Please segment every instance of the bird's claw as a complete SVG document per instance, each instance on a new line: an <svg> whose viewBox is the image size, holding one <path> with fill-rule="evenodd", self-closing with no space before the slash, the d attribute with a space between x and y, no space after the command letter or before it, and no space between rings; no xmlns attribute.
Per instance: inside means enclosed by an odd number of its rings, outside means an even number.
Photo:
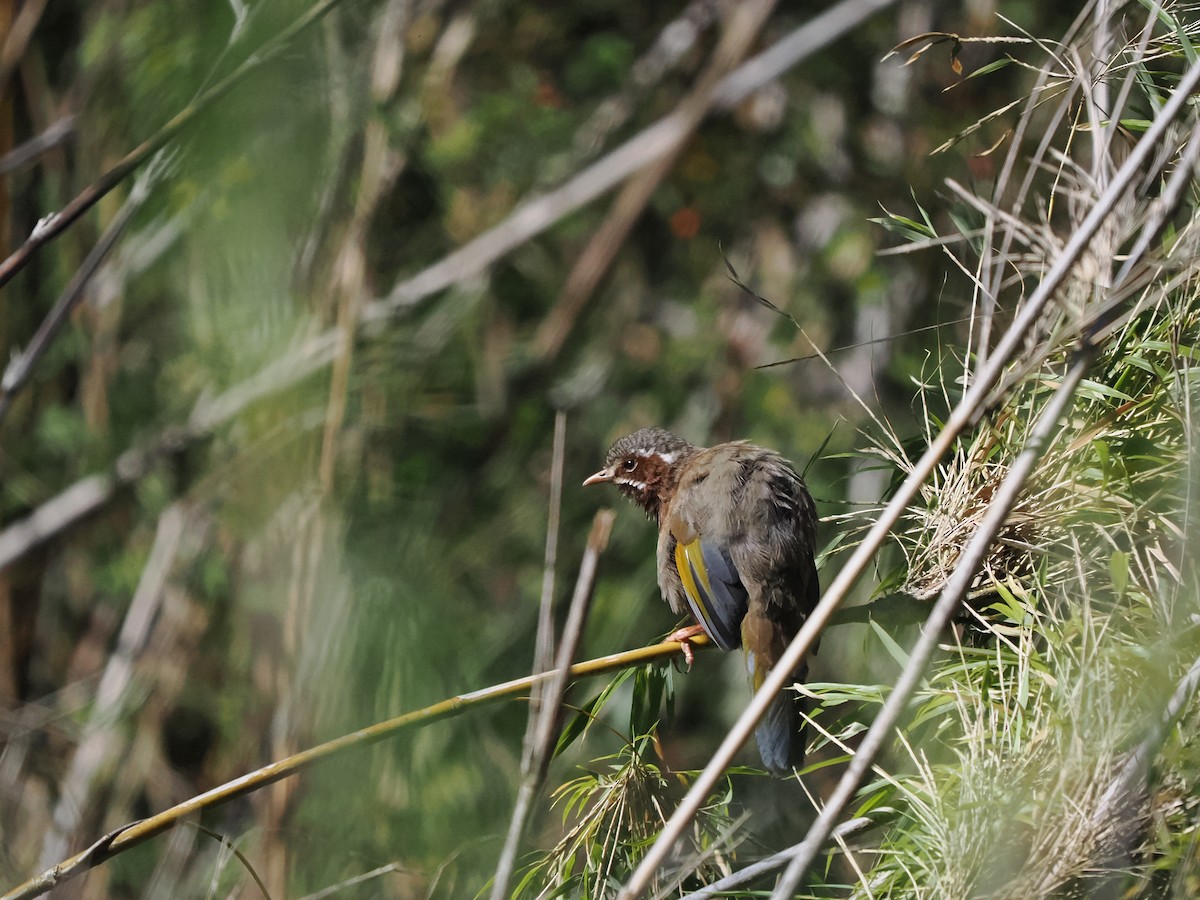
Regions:
<svg viewBox="0 0 1200 900"><path fill-rule="evenodd" d="M689 672L694 662L694 653L689 640L685 639L679 641L687 669Z"/></svg>
<svg viewBox="0 0 1200 900"><path fill-rule="evenodd" d="M694 652L690 641L704 632L701 625L692 625L675 631L666 638L666 642L679 642L689 672L694 662Z"/></svg>

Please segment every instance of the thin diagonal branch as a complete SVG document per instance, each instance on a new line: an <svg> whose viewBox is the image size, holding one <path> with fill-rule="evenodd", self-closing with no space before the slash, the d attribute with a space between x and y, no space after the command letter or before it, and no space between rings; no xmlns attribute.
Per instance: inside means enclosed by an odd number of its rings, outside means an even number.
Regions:
<svg viewBox="0 0 1200 900"><path fill-rule="evenodd" d="M822 12L740 67L723 80L714 92L713 101L715 109L731 109L753 91L779 77L801 60L830 44L873 15L892 5L896 0L845 0Z"/></svg>
<svg viewBox="0 0 1200 900"><path fill-rule="evenodd" d="M778 852L736 871L692 893L686 895L680 900L710 900L725 894L755 878L780 868L790 859L791 848ZM832 836L836 839L844 839L867 829L876 824L872 819L865 817L857 817L841 824L834 831Z"/></svg>
<svg viewBox="0 0 1200 900"><path fill-rule="evenodd" d="M572 158L580 162L600 151L609 136L627 123L635 111L637 101L688 58L704 34L719 18L718 4L712 0L691 0L660 30L657 37L630 66L626 82L616 94L601 102L575 134Z"/></svg>
<svg viewBox="0 0 1200 900"><path fill-rule="evenodd" d="M26 517L10 524L0 532L0 572L32 549L53 538L106 506L121 489L139 481L163 459L207 437L255 402L280 391L329 365L334 352L333 333L324 333L304 342L299 349L269 365L254 376L213 398L201 398L185 426L170 426L151 440L123 452L108 471L91 475L79 480L40 505Z"/></svg>
<svg viewBox="0 0 1200 900"><path fill-rule="evenodd" d="M173 428L165 431L149 444L127 450L118 458L111 471L83 478L41 505L27 517L10 525L0 533L0 570L4 569L30 550L103 508L120 489L141 479L158 461L188 445L195 439L195 433L189 429Z"/></svg>
<svg viewBox="0 0 1200 900"><path fill-rule="evenodd" d="M0 85L6 85L21 58L23 57L29 41L46 8L48 0L31 0L22 5L0 47Z"/></svg>
<svg viewBox="0 0 1200 900"><path fill-rule="evenodd" d="M173 117L152 136L136 147L59 211L41 219L24 243L0 264L0 288L8 283L28 262L41 247L57 237L154 154L190 125L215 102L286 48L294 39L338 5L343 0L322 0L287 27L271 37L237 67Z"/></svg>
<svg viewBox="0 0 1200 900"><path fill-rule="evenodd" d="M4 421L17 392L28 383L34 368L44 355L83 297L85 289L126 228L133 216L148 197L152 178L140 179L99 241L91 250L35 333L28 347L24 351L15 351L0 380L0 425Z"/></svg>
<svg viewBox="0 0 1200 900"><path fill-rule="evenodd" d="M338 882L323 888L313 893L305 895L297 900L326 900L331 897L344 896L348 888L354 887L394 872L403 872L404 870L400 863L392 862Z"/></svg>
<svg viewBox="0 0 1200 900"><path fill-rule="evenodd" d="M44 131L12 149L0 157L0 175L6 174L31 162L55 147L66 142L76 134L77 120L75 115L69 114L60 118L46 127Z"/></svg>

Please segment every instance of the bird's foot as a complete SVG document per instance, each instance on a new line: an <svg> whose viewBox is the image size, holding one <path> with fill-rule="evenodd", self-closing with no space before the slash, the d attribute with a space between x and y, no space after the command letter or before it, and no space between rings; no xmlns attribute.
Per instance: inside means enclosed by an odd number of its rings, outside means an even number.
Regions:
<svg viewBox="0 0 1200 900"><path fill-rule="evenodd" d="M678 642L681 646L685 662L689 670L694 662L694 652L691 646L690 640L704 633L703 626L695 624L677 630L665 638L665 642Z"/></svg>

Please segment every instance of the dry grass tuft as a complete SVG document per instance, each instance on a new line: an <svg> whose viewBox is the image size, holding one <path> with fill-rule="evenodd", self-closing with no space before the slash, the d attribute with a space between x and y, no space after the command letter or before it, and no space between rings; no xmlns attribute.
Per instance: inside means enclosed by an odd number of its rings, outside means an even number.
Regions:
<svg viewBox="0 0 1200 900"><path fill-rule="evenodd" d="M854 896L979 897L1069 895L1122 890L1130 897L1197 882L1197 803L1186 799L1196 787L1197 742L1174 721L1171 700L1183 693L1187 718L1196 720L1195 688L1183 674L1200 655L1200 614L1191 535L1196 477L1195 363L1200 357L1200 242L1191 122L1174 130L1153 156L1138 186L1121 198L1009 371L983 424L945 459L897 536L904 560L886 583L923 601L937 597L1064 370L1070 352L1084 340L1099 346L1095 364L973 584L965 627L930 674L889 772L895 787L870 786L863 793L900 816L865 852L877 861ZM960 204L957 235L925 234L975 285L968 351L931 359L917 398L930 442L940 426L938 413L970 381L998 318L1010 316L1098 202L1111 175L1175 81L1174 67L1198 64L1189 40L1200 24L1170 24L1196 13L1190 6L1173 5L1142 22L1105 16L1081 22L1076 32L1029 65L1042 74L1011 133L1045 132L1031 158L1009 157L1025 180L985 201L952 184ZM903 474L912 466L897 434L882 434L866 453ZM1119 103L1121 127L1112 127L1107 111ZM912 219L894 228L912 236Z"/></svg>

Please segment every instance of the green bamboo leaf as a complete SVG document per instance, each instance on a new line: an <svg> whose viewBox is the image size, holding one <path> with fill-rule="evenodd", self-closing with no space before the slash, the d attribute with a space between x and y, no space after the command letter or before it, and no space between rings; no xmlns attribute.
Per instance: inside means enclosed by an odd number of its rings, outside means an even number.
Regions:
<svg viewBox="0 0 1200 900"><path fill-rule="evenodd" d="M1179 42L1180 48L1189 64L1195 64L1198 58L1197 53L1189 37L1183 24L1163 6L1153 0L1138 0L1144 7L1155 15L1166 27L1172 31Z"/></svg>
<svg viewBox="0 0 1200 900"><path fill-rule="evenodd" d="M871 620L869 624L891 657L902 667L906 666L908 662L909 656L890 635L880 626L878 622Z"/></svg>
<svg viewBox="0 0 1200 900"><path fill-rule="evenodd" d="M1006 56L978 68L971 72L964 80L987 75L1013 64L1013 58Z"/></svg>
<svg viewBox="0 0 1200 900"><path fill-rule="evenodd" d="M1114 591L1118 597L1124 597L1128 588L1129 572L1129 558L1127 553L1117 550L1112 553L1109 560L1109 571Z"/></svg>

